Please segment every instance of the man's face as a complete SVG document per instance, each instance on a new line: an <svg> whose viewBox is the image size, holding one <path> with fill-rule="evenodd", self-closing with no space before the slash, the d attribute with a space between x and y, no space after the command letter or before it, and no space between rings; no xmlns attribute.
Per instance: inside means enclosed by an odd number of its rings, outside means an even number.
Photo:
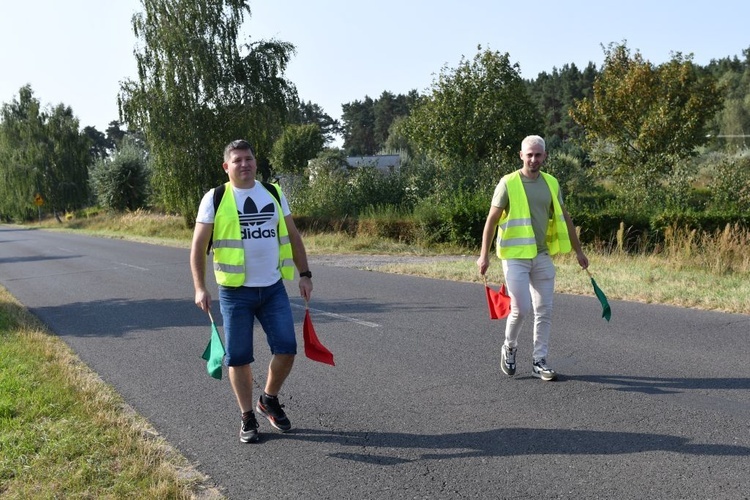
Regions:
<svg viewBox="0 0 750 500"><path fill-rule="evenodd" d="M224 162L223 167L233 184L238 187L251 187L254 185L257 168L257 163L253 154L250 150L240 149L235 149L230 151L228 159Z"/></svg>
<svg viewBox="0 0 750 500"><path fill-rule="evenodd" d="M537 144L533 144L531 145L525 145L520 153L520 156L523 161L523 170L528 173L533 174L538 174L547 156L546 152L542 146Z"/></svg>

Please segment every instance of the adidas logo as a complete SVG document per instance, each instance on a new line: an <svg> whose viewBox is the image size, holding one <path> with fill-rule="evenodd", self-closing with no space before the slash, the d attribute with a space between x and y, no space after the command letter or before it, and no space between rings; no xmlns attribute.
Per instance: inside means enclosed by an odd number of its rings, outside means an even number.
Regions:
<svg viewBox="0 0 750 500"><path fill-rule="evenodd" d="M275 213L275 207L273 201L259 210L252 198L247 197L243 207L243 211L238 211L239 220L243 239L264 238L276 238L276 228L266 229L262 229L259 227L265 224L272 219ZM251 226L258 226L254 230Z"/></svg>

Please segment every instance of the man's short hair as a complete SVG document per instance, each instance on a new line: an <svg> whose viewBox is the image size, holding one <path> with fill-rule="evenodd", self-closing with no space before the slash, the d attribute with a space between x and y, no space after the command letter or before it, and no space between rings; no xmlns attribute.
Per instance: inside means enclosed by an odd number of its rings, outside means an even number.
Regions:
<svg viewBox="0 0 750 500"><path fill-rule="evenodd" d="M529 135L522 140L521 146L521 150L523 150L525 146L529 146L538 145L542 147L542 149L546 151L546 145L544 140L541 136L537 135Z"/></svg>
<svg viewBox="0 0 750 500"><path fill-rule="evenodd" d="M247 141L243 139L239 139L231 142L225 147L224 152L224 161L229 160L229 156L232 150L249 150L255 158L255 152L251 144Z"/></svg>

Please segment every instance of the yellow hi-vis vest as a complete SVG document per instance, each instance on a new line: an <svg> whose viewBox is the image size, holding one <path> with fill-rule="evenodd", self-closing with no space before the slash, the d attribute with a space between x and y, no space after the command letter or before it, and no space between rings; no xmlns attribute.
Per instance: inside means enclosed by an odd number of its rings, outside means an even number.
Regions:
<svg viewBox="0 0 750 500"><path fill-rule="evenodd" d="M243 285L245 281L245 253L241 235L239 217L234 195L230 185L226 182L224 193L215 214L213 233L214 271L217 284L230 287L238 287ZM294 280L294 266L292 249L284 216L281 206L276 196L271 196L276 204L279 217L277 236L279 244L279 268L283 279ZM280 200L281 190L277 184L270 185L276 190Z"/></svg>
<svg viewBox="0 0 750 500"><path fill-rule="evenodd" d="M502 259L531 259L537 255L537 244L531 221L531 215L520 172L516 171L505 176L509 200L509 211L504 211L498 223L498 232L496 244L497 255ZM540 173L550 189L553 208L553 215L549 220L546 233L546 242L549 254L566 253L571 250L571 245L567 227L558 198L559 188L559 182L552 176L541 171Z"/></svg>

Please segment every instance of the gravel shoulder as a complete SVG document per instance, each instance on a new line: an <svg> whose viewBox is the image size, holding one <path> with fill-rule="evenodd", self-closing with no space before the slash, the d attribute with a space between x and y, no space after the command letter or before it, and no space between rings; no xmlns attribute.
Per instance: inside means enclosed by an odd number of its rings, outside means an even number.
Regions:
<svg viewBox="0 0 750 500"><path fill-rule="evenodd" d="M383 265L392 264L417 263L448 262L453 262L474 260L477 257L461 255L421 256L399 255L365 255L343 254L341 255L314 255L308 256L308 260L311 265L315 264L339 267L345 267L363 269L373 269Z"/></svg>

